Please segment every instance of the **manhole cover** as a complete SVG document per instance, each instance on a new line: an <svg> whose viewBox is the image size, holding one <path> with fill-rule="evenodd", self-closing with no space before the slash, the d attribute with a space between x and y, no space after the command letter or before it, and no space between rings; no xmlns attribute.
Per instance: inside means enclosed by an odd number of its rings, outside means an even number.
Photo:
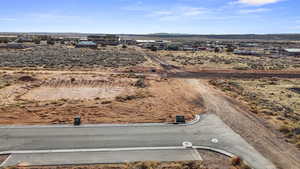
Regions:
<svg viewBox="0 0 300 169"><path fill-rule="evenodd" d="M188 148L192 148L193 146L194 145L190 142L183 142L183 147Z"/></svg>
<svg viewBox="0 0 300 169"><path fill-rule="evenodd" d="M219 140L215 138L210 141L213 143L218 143L219 141Z"/></svg>

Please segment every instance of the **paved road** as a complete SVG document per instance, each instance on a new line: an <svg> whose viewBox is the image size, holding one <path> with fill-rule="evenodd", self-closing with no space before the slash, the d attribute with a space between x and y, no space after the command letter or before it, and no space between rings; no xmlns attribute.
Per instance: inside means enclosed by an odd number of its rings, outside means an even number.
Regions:
<svg viewBox="0 0 300 169"><path fill-rule="evenodd" d="M0 152L9 151L36 150L50 150L73 149L118 148L143 147L163 147L182 146L182 143L186 141L192 142L196 146L205 146L223 150L242 157L247 162L254 168L259 169L275 169L274 165L260 154L251 146L222 122L218 117L212 114L202 115L200 121L193 125L180 126L176 125L162 125L146 126L140 125L126 126L101 126L103 127L84 126L75 128L73 127L53 127L33 128L29 127L25 128L0 128Z"/></svg>
<svg viewBox="0 0 300 169"><path fill-rule="evenodd" d="M158 150L136 150L114 151L104 151L82 152L58 153L50 153L18 154L14 154L9 157L1 166L14 166L21 163L24 163L36 166L45 165L68 165L93 164L106 163L106 164L134 162L143 161L165 161L163 162L172 161L186 161L203 160L197 151L198 150L190 149L162 149Z"/></svg>

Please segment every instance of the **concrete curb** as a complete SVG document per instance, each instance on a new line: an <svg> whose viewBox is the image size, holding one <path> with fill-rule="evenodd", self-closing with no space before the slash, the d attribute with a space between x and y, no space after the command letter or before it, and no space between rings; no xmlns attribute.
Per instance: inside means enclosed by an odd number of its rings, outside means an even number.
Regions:
<svg viewBox="0 0 300 169"><path fill-rule="evenodd" d="M128 152L132 152L134 153L135 151L140 152L153 151L153 149L155 154L157 149L157 154L161 151L165 151L174 150L182 152L182 151L187 150L192 152L192 159L190 160L198 160L203 161L203 160L197 149L192 148L176 147L141 147L139 148L126 148L106 149L87 149L67 150L52 150L32 151L20 151L4 152L6 153L10 153L10 154L7 159L0 164L0 168L6 166L6 164L10 159L12 157L19 155L26 157L27 157L28 154L38 156L43 155L51 155L51 153L58 155L61 153L67 154L68 156L68 153L78 153L76 154L89 153L115 153L120 154L123 150L123 154ZM107 163L104 161L98 164L102 164ZM57 163L53 164L51 165L62 165ZM93 163L83 163L81 164L91 164L95 164ZM75 165L80 165L81 163L76 163ZM158 162L161 159L157 159ZM175 161L179 161L181 160L177 160Z"/></svg>
<svg viewBox="0 0 300 169"><path fill-rule="evenodd" d="M166 123L141 123L123 124L86 124L78 126L70 125L18 125L0 125L0 129L21 129L40 128L86 128L105 127L144 127L163 126L188 126L193 125L199 122L201 118L201 116L200 115L196 115L194 119L191 121L185 124Z"/></svg>
<svg viewBox="0 0 300 169"><path fill-rule="evenodd" d="M17 154L31 154L50 153L67 153L86 152L103 152L122 151L130 151L149 150L175 150L194 149L207 150L218 153L222 154L229 157L235 157L235 155L229 152L211 147L203 146L194 146L191 148L186 148L183 146L173 146L169 147L142 147L122 148L112 148L92 149L70 149L50 150L34 150L14 151L8 151L0 152L0 155Z"/></svg>
<svg viewBox="0 0 300 169"><path fill-rule="evenodd" d="M229 152L223 150L210 147L204 146L193 146L193 148L201 150L206 150L221 154L231 158L234 157L235 157L237 156Z"/></svg>
<svg viewBox="0 0 300 169"><path fill-rule="evenodd" d="M0 164L0 168L11 156L11 155L16 154L34 154L53 153L71 153L90 152L109 152L128 151L134 151L153 150L181 150L192 149L196 151L197 150L206 150L222 154L223 155L230 157L235 157L235 155L229 152L222 150L210 147L202 146L194 146L190 148L187 148L183 146L175 146L171 147L142 147L122 148L114 148L94 149L68 149L62 150L64 149L58 150L36 150L16 151L8 151L0 152L0 155L9 155L9 156L5 161Z"/></svg>

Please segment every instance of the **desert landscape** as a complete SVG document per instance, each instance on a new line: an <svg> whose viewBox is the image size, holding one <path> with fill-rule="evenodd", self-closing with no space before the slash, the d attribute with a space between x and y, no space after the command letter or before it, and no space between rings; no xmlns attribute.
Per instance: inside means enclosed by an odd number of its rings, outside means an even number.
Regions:
<svg viewBox="0 0 300 169"><path fill-rule="evenodd" d="M137 45L98 46L97 48L80 48L76 46L62 44L44 45L25 43L29 47L24 49L16 49L4 48L0 49L0 126L11 125L17 126L26 125L72 125L75 118L80 117L82 125L149 123L175 124L177 115L183 116L187 122L192 122L200 115L215 114L223 120L230 128L278 166L285 166L298 165L296 157L299 157L299 128L300 92L299 69L300 61L299 57L291 56L276 58L268 56L256 56L235 54L227 51L213 51L157 50ZM245 169L249 166L233 159L203 150L198 150L203 158L208 158L201 162L165 163L134 163L115 165L69 166L73 168L138 168L142 166L156 168L196 168L206 169L220 168ZM21 163L17 168L32 168ZM40 168L59 168L63 166L44 167ZM256 126L249 131L249 126ZM5 162L7 156L2 156Z"/></svg>

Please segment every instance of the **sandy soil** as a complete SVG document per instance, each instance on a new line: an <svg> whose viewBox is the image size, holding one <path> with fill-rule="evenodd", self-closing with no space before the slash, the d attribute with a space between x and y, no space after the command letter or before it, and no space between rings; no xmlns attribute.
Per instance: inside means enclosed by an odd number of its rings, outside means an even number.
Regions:
<svg viewBox="0 0 300 169"><path fill-rule="evenodd" d="M32 82L23 82L17 81L9 86L0 89L0 124L67 124L72 123L74 116L81 115L83 123L129 123L152 122L174 122L175 115L185 115L188 120L194 119L194 115L202 113L203 109L200 102L193 102L197 98L201 98L199 93L195 94L190 90L190 86L182 80L174 79L163 79L156 77L145 77L146 88L139 88L134 85L140 78L139 76L135 77L129 77L129 75L113 75L108 74L104 75L83 75L74 73L70 75L56 73L54 74L44 74L35 73L34 75L37 80Z"/></svg>
<svg viewBox="0 0 300 169"><path fill-rule="evenodd" d="M199 153L203 159L203 164L210 167L210 169L230 169L228 168L232 167L230 160L230 158L220 154L209 151L202 150L198 150Z"/></svg>
<svg viewBox="0 0 300 169"><path fill-rule="evenodd" d="M192 86L193 84L195 90L202 94L205 106L207 108L207 112L216 114L228 125L236 132L244 138L260 152L266 157L268 158L281 169L296 169L300 168L300 153L296 148L280 139L276 132L266 127L265 123L250 112L242 106L242 104L237 102L233 99L226 96L222 93L216 90L209 86L207 82L203 80L187 80Z"/></svg>

